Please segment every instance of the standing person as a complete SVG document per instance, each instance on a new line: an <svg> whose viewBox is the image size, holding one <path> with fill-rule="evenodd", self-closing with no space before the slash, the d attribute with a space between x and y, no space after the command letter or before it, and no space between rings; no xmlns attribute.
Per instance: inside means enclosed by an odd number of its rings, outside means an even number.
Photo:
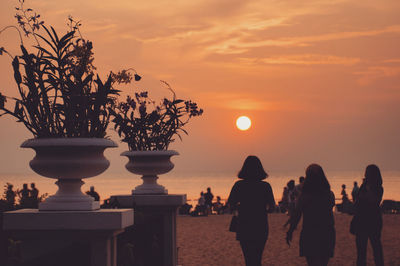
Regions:
<svg viewBox="0 0 400 266"><path fill-rule="evenodd" d="M288 215L291 216L295 208L296 198L295 182L294 180L290 180L287 184L288 202Z"/></svg>
<svg viewBox="0 0 400 266"><path fill-rule="evenodd" d="M35 187L35 183L31 183L30 197L29 197L33 208L37 208L38 206L38 196L39 192L37 188Z"/></svg>
<svg viewBox="0 0 400 266"><path fill-rule="evenodd" d="M264 170L260 160L255 156L248 156L245 160L243 165L238 174L238 178L243 180L237 181L232 188L228 199L228 203L231 208L238 211L238 226L236 234L236 238L240 243L244 255L246 266L261 266L262 255L268 235L268 211L273 211L275 207L275 202L272 189L269 183L262 181L269 176Z"/></svg>
<svg viewBox="0 0 400 266"><path fill-rule="evenodd" d="M335 238L334 219L332 209L335 203L335 197L333 193L330 189L329 183L321 166L312 163L306 170L306 175L302 192L299 199L297 206L293 215L290 219L290 227L287 233L286 240L289 245L291 241L293 232L296 228L303 214L303 224L300 236L300 256L305 256L309 266L323 266L327 265L329 260L334 255Z"/></svg>
<svg viewBox="0 0 400 266"><path fill-rule="evenodd" d="M295 186L295 198L296 206L298 201L298 200L301 194L302 189L304 184L304 180L305 180L304 176L300 176L299 179L299 184Z"/></svg>
<svg viewBox="0 0 400 266"><path fill-rule="evenodd" d="M344 204L348 202L349 201L348 196L346 190L346 185L344 184L342 184L342 189L341 193L342 197L342 204Z"/></svg>
<svg viewBox="0 0 400 266"><path fill-rule="evenodd" d="M354 185L351 193L352 197L353 203L355 203L357 199L360 187L359 189L358 184L356 180L354 183Z"/></svg>
<svg viewBox="0 0 400 266"><path fill-rule="evenodd" d="M343 213L350 213L351 204L346 191L346 185L344 184L342 184L342 189L341 193L342 197L341 210Z"/></svg>
<svg viewBox="0 0 400 266"><path fill-rule="evenodd" d="M18 193L20 197L20 204L21 208L25 208L29 207L29 198L30 190L28 188L28 184L24 183L23 186L22 191L21 189Z"/></svg>
<svg viewBox="0 0 400 266"><path fill-rule="evenodd" d="M8 183L7 184L6 196L7 208L9 210L11 210L15 208L15 201L16 193L13 189L13 185Z"/></svg>
<svg viewBox="0 0 400 266"><path fill-rule="evenodd" d="M358 194L358 198L355 204L355 229L357 252L357 266L366 266L366 261L367 243L369 238L373 251L375 265L380 266L384 265L382 245L381 242L382 220L382 215L380 207L380 203L383 195L382 178L380 170L377 166L372 164L373 165L368 165L365 171L365 178L361 186Z"/></svg>
<svg viewBox="0 0 400 266"><path fill-rule="evenodd" d="M213 195L211 192L211 188L209 187L208 186L207 191L204 195L206 208L209 215L210 213L211 215L212 207L212 201L214 196Z"/></svg>

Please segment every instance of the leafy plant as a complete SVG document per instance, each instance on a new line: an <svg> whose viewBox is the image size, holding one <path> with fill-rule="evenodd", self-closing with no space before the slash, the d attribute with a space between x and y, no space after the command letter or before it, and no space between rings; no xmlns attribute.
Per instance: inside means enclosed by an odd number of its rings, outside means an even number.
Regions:
<svg viewBox="0 0 400 266"><path fill-rule="evenodd" d="M203 110L199 108L195 102L188 100L177 99L175 93L167 82L162 81L173 94L172 99L164 98L160 104L156 105L155 101L151 100L146 91L135 93L134 98L127 96L126 101L117 103L114 109L109 109L113 117L112 122L114 122L116 129L123 142L128 143L129 149L134 151L155 150L167 150L170 143L174 141L174 136L178 136L181 140L181 132L188 134L184 127L189 121L193 117L202 115Z"/></svg>
<svg viewBox="0 0 400 266"><path fill-rule="evenodd" d="M104 83L94 71L97 69L93 66L93 43L84 39L80 33L79 28L81 24L69 17L68 30L65 35L59 36L52 26L48 27L33 10L23 8L24 0L19 0L21 6L16 8L17 12L16 17L19 26L25 34L26 37L33 36L36 43L31 53L24 45L22 35L16 26L8 26L1 31L12 28L17 29L20 34L20 47L22 54L18 56L12 56L4 47L0 47L0 55L7 54L12 58L12 65L14 73L14 78L17 85L20 98L8 97L0 93L0 108L3 112L0 116L7 114L13 116L38 138L63 137L105 137L110 118L110 111L115 102L115 97L119 91L113 88L112 71ZM7 101L13 102L13 108L7 107ZM44 31L45 35L39 34L39 30Z"/></svg>

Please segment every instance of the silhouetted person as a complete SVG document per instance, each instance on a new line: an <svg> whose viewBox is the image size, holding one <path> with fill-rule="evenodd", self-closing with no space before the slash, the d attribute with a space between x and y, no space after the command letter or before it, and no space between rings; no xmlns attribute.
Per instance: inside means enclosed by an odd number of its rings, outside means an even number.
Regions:
<svg viewBox="0 0 400 266"><path fill-rule="evenodd" d="M382 245L381 242L382 218L380 204L383 195L382 178L379 168L375 165L370 165L366 168L364 181L360 188L358 195L358 199L355 204L355 214L356 224L355 228L357 252L357 265L362 266L366 265L366 256L368 239L370 240L373 251L375 265L380 266L384 265Z"/></svg>
<svg viewBox="0 0 400 266"><path fill-rule="evenodd" d="M350 210L352 207L346 191L346 185L344 184L342 184L342 189L341 193L342 197L342 202L340 206L342 207L338 210L340 210L344 213L351 213L351 210Z"/></svg>
<svg viewBox="0 0 400 266"><path fill-rule="evenodd" d="M354 185L351 193L352 197L353 203L355 203L357 199L360 187L359 189L358 184L355 180Z"/></svg>
<svg viewBox="0 0 400 266"><path fill-rule="evenodd" d="M91 186L89 191L86 192L86 194L94 198L94 201L100 201L100 197L98 193L94 190L94 186Z"/></svg>
<svg viewBox="0 0 400 266"><path fill-rule="evenodd" d="M348 196L346 190L346 185L344 184L342 184L342 189L341 193L342 197L342 204L347 204L349 201Z"/></svg>
<svg viewBox="0 0 400 266"><path fill-rule="evenodd" d="M334 219L332 209L335 203L335 197L333 193L330 189L330 186L322 168L316 164L311 164L306 170L306 175L302 192L295 211L290 219L290 227L287 233L286 241L289 245L291 241L293 232L296 228L303 214L303 224L300 239L300 256L306 256L307 264L311 266L318 265L318 266L327 265L330 258L334 255L335 238Z"/></svg>
<svg viewBox="0 0 400 266"><path fill-rule="evenodd" d="M207 191L204 195L206 208L208 213L210 214L211 212L212 205L212 201L214 197L212 193L211 192L211 188L209 187L208 186Z"/></svg>
<svg viewBox="0 0 400 266"><path fill-rule="evenodd" d="M280 203L284 209L286 212L287 210L289 217L294 209L295 205L295 182L294 180L290 180L284 189L281 202Z"/></svg>
<svg viewBox="0 0 400 266"><path fill-rule="evenodd" d="M295 186L295 189L294 194L296 205L301 193L304 183L304 179L305 180L304 176L300 176L299 179L299 184Z"/></svg>
<svg viewBox="0 0 400 266"><path fill-rule="evenodd" d="M28 185L25 183L23 186L22 190L19 191L20 199L20 204L22 208L26 208L29 207L29 196L30 190L28 189Z"/></svg>
<svg viewBox="0 0 400 266"><path fill-rule="evenodd" d="M204 193L205 192L201 191L200 196L198 200L198 204L196 205L195 209L192 213L193 216L205 216L207 215L205 201Z"/></svg>
<svg viewBox="0 0 400 266"><path fill-rule="evenodd" d="M6 195L7 209L10 210L14 209L15 205L15 201L16 193L13 189L13 185L12 184L8 184L7 186Z"/></svg>
<svg viewBox="0 0 400 266"><path fill-rule="evenodd" d="M231 208L238 210L238 226L236 234L236 239L240 241L245 260L247 266L257 266L261 265L262 255L268 235L268 211L273 211L275 207L275 203L272 189L269 183L261 181L269 176L264 170L260 160L255 156L248 156L244 162L243 166L238 174L238 178L243 180L237 181L232 188L228 199L228 203Z"/></svg>
<svg viewBox="0 0 400 266"><path fill-rule="evenodd" d="M35 186L35 183L31 183L30 198L31 204L33 208L37 208L38 206L39 201L38 198L39 191L38 190Z"/></svg>
<svg viewBox="0 0 400 266"><path fill-rule="evenodd" d="M217 196L217 200L214 204L213 202L213 210L218 214L222 214L224 210L224 206L221 201L221 197L219 196Z"/></svg>
<svg viewBox="0 0 400 266"><path fill-rule="evenodd" d="M185 203L185 204L180 207L179 206L179 211L178 211L180 215L189 215L190 213L190 211L193 206L187 203Z"/></svg>

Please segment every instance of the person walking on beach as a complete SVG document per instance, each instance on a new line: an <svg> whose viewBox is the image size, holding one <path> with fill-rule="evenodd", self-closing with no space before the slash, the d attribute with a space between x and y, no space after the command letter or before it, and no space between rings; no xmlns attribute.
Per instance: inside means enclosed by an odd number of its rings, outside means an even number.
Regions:
<svg viewBox="0 0 400 266"><path fill-rule="evenodd" d="M309 266L326 266L330 258L334 256L335 238L334 219L332 209L335 203L335 197L331 189L328 181L321 166L312 163L306 170L306 175L302 192L295 210L289 221L290 227L286 235L286 240L289 246L292 239L292 235L303 215L303 224L300 236L300 256L305 256Z"/></svg>
<svg viewBox="0 0 400 266"><path fill-rule="evenodd" d="M273 211L275 207L275 202L272 189L269 183L262 181L269 176L264 170L260 160L255 156L247 156L241 169L238 174L238 178L243 180L237 181L232 188L228 199L228 203L231 209L238 210L238 225L236 233L236 238L240 243L245 260L246 266L261 266L262 255L268 235L268 211Z"/></svg>
<svg viewBox="0 0 400 266"><path fill-rule="evenodd" d="M367 243L369 238L373 251L375 265L380 266L384 265L383 252L381 241L382 221L382 215L380 207L380 203L383 195L382 178L380 170L377 166L372 164L367 166L365 173L365 178L361 186L358 194L358 198L355 204L355 215L354 219L355 221L354 232L356 236L357 256L357 266L366 266L366 261Z"/></svg>
<svg viewBox="0 0 400 266"><path fill-rule="evenodd" d="M298 183L295 187L294 196L295 196L295 200L296 206L301 193L304 183L304 179L305 180L304 176L300 176L299 179L299 185Z"/></svg>

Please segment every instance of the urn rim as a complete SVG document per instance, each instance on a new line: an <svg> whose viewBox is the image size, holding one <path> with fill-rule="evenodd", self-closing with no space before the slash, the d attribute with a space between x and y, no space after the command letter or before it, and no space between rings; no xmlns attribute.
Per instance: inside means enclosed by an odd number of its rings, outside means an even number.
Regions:
<svg viewBox="0 0 400 266"><path fill-rule="evenodd" d="M49 147L71 146L82 147L106 147L113 148L119 146L115 142L109 139L101 138L33 138L27 140L22 143L20 147L23 148Z"/></svg>
<svg viewBox="0 0 400 266"><path fill-rule="evenodd" d="M179 152L178 152L174 150L156 150L154 151L125 151L120 154L121 156L125 156L129 157L134 156L144 156L148 157L155 156L162 156L160 155L168 156L179 155Z"/></svg>

